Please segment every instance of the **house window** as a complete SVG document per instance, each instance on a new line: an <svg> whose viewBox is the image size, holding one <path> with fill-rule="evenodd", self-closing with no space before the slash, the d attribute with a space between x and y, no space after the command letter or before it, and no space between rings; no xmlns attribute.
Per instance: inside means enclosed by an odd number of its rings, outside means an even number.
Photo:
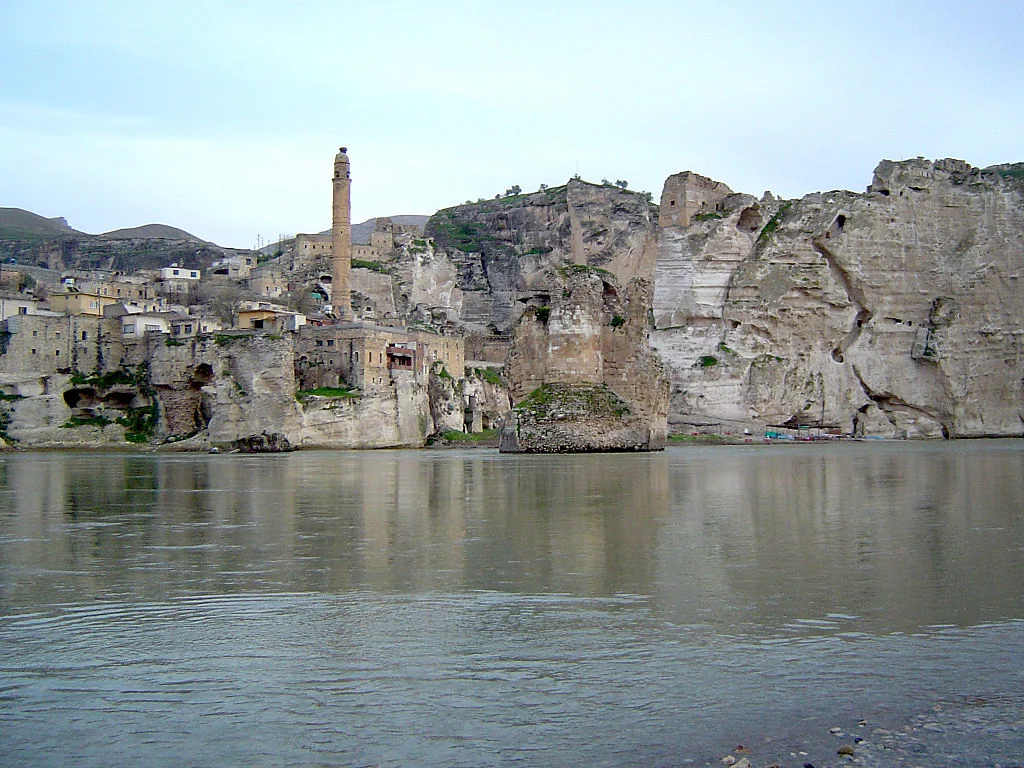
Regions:
<svg viewBox="0 0 1024 768"><path fill-rule="evenodd" d="M19 314L23 315L27 315L28 313L28 307L22 306L23 307L19 307Z"/></svg>
<svg viewBox="0 0 1024 768"><path fill-rule="evenodd" d="M125 324L123 327L123 332L126 334L135 334L135 324Z"/></svg>
<svg viewBox="0 0 1024 768"><path fill-rule="evenodd" d="M55 356L59 356L60 355L60 351L59 349L55 351Z"/></svg>
<svg viewBox="0 0 1024 768"><path fill-rule="evenodd" d="M328 341L327 339L327 346L330 347L334 346L335 342L333 339L329 339Z"/></svg>
<svg viewBox="0 0 1024 768"><path fill-rule="evenodd" d="M32 336L35 337L38 335L38 331L37 330L33 330L32 332Z"/></svg>
<svg viewBox="0 0 1024 768"><path fill-rule="evenodd" d="M317 340L316 342L316 346L323 346L324 343L323 340Z"/></svg>
<svg viewBox="0 0 1024 768"><path fill-rule="evenodd" d="M81 338L83 341L87 340L87 333L86 331L82 331L81 334Z"/></svg>
<svg viewBox="0 0 1024 768"><path fill-rule="evenodd" d="M192 332L192 324L188 324L184 326L184 333L189 334Z"/></svg>
<svg viewBox="0 0 1024 768"><path fill-rule="evenodd" d="M172 271L174 276L178 276L179 274L179 270L175 269Z"/></svg>
<svg viewBox="0 0 1024 768"><path fill-rule="evenodd" d="M55 334L55 338L58 339L60 339L60 332L56 332Z"/></svg>
<svg viewBox="0 0 1024 768"><path fill-rule="evenodd" d="M31 354L35 355L36 353L37 355L37 350L33 348L32 350L31 348Z"/></svg>

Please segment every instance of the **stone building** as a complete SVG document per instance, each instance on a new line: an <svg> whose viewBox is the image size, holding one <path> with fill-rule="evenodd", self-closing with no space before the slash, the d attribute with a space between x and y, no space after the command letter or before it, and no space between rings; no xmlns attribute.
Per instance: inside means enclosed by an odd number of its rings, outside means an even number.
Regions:
<svg viewBox="0 0 1024 768"><path fill-rule="evenodd" d="M689 226L697 215L718 213L723 212L725 199L734 193L726 184L689 171L668 176L664 184L659 213L659 227Z"/></svg>
<svg viewBox="0 0 1024 768"><path fill-rule="evenodd" d="M92 371L100 369L103 356L102 346L106 328L113 328L116 322L87 315L27 315L13 316L4 321L0 329L0 352L3 356L0 384L5 390L29 379L38 382L47 376L74 371ZM13 394L26 394L16 390Z"/></svg>
<svg viewBox="0 0 1024 768"><path fill-rule="evenodd" d="M289 266L292 271L314 266L321 259L330 259L332 250L332 234L297 234L291 252L291 262Z"/></svg>
<svg viewBox="0 0 1024 768"><path fill-rule="evenodd" d="M437 364L455 378L463 377L465 368L464 347L461 338L380 326L357 324L339 324L320 326L306 325L299 329L296 345L296 369L303 389L313 389L323 386L346 386L363 390L391 386L391 371L407 371L425 382L432 367Z"/></svg>
<svg viewBox="0 0 1024 768"><path fill-rule="evenodd" d="M119 302L117 296L105 295L98 291L82 291L69 285L65 293L52 294L49 298L50 309L55 312L77 316L83 315L98 317L102 317L104 308Z"/></svg>

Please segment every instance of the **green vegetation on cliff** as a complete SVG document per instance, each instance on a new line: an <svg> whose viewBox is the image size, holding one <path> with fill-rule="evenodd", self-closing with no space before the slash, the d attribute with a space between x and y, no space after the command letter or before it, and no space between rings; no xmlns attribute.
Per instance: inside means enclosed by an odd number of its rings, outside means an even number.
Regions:
<svg viewBox="0 0 1024 768"><path fill-rule="evenodd" d="M515 410L523 415L528 415L537 420L564 420L585 417L605 417L609 416L622 417L630 412L629 405L604 384L546 384L534 390L515 406Z"/></svg>
<svg viewBox="0 0 1024 768"><path fill-rule="evenodd" d="M312 397L332 399L343 398L356 398L360 397L360 392L345 388L324 386L314 389L297 391L295 396L298 401L303 402Z"/></svg>

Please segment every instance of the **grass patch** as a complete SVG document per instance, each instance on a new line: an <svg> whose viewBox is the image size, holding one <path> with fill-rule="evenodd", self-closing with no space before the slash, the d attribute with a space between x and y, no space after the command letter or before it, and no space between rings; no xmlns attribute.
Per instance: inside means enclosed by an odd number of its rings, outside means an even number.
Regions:
<svg viewBox="0 0 1024 768"><path fill-rule="evenodd" d="M71 384L93 386L102 389L108 389L113 386L122 385L139 386L139 372L133 373L129 369L123 368L108 372L88 375L77 372L71 376ZM144 372L142 375L144 380Z"/></svg>
<svg viewBox="0 0 1024 768"><path fill-rule="evenodd" d="M359 393L348 388L330 387L325 387L327 386L309 390L301 390L297 391L295 396L300 402L305 399L312 397L316 397L333 399L342 398L356 398L360 396Z"/></svg>
<svg viewBox="0 0 1024 768"><path fill-rule="evenodd" d="M540 306L542 307L537 307L534 313L536 317L539 321L543 323L547 323L549 319L551 310L549 306Z"/></svg>
<svg viewBox="0 0 1024 768"><path fill-rule="evenodd" d="M694 367L705 368L713 367L718 364L719 360L715 356L709 355L703 355L697 361Z"/></svg>
<svg viewBox="0 0 1024 768"><path fill-rule="evenodd" d="M613 415L620 418L630 412L629 405L604 385L584 384L580 385L556 384L546 384L534 390L515 406L516 411L539 420L553 419L558 420L576 419L585 417Z"/></svg>
<svg viewBox="0 0 1024 768"><path fill-rule="evenodd" d="M125 411L124 415L116 419L116 423L125 427L125 440L134 443L147 443L152 440L157 422L157 408L156 403L136 408L130 408Z"/></svg>
<svg viewBox="0 0 1024 768"><path fill-rule="evenodd" d="M504 382L499 373L495 369L489 368L479 368L475 370L476 375L482 380L496 386L504 386Z"/></svg>
<svg viewBox="0 0 1024 768"><path fill-rule="evenodd" d="M165 338L165 346L170 347L174 347L185 346L186 342L171 337Z"/></svg>
<svg viewBox="0 0 1024 768"><path fill-rule="evenodd" d="M355 259L351 259L351 268L360 268L369 270L388 275L389 271L385 265L378 261Z"/></svg>
<svg viewBox="0 0 1024 768"><path fill-rule="evenodd" d="M766 244L772 235L781 225L785 217L793 205L792 201L787 201L782 204L776 213L764 226L758 236L757 241L757 245L762 246Z"/></svg>
<svg viewBox="0 0 1024 768"><path fill-rule="evenodd" d="M467 433L455 430L449 430L442 433L441 437L447 442L457 444L474 445L484 443L490 443L496 440L500 432L496 429L487 429L477 433Z"/></svg>
<svg viewBox="0 0 1024 768"><path fill-rule="evenodd" d="M622 327L625 323L625 318L620 315L614 315L610 322L611 327L616 328Z"/></svg>
<svg viewBox="0 0 1024 768"><path fill-rule="evenodd" d="M101 429L114 422L112 420L103 416L83 417L77 417L73 416L68 419L68 421L61 425L61 428L66 428L70 429L85 426L95 426Z"/></svg>
<svg viewBox="0 0 1024 768"><path fill-rule="evenodd" d="M253 338L253 334L214 334L214 340L217 345L223 347L239 341Z"/></svg>

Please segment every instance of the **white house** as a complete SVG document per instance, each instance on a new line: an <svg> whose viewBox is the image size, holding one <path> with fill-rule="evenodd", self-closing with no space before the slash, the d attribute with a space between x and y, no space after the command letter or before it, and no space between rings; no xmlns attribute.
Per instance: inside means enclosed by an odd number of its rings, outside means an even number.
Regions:
<svg viewBox="0 0 1024 768"><path fill-rule="evenodd" d="M169 333L172 322L181 318L175 313L146 313L125 314L121 317L122 331L123 338L127 340L144 338L146 334L152 332Z"/></svg>
<svg viewBox="0 0 1024 768"><path fill-rule="evenodd" d="M171 266L162 268L160 272L162 280L199 280L201 275L201 271L197 269L188 269L180 267L176 264L172 264Z"/></svg>

